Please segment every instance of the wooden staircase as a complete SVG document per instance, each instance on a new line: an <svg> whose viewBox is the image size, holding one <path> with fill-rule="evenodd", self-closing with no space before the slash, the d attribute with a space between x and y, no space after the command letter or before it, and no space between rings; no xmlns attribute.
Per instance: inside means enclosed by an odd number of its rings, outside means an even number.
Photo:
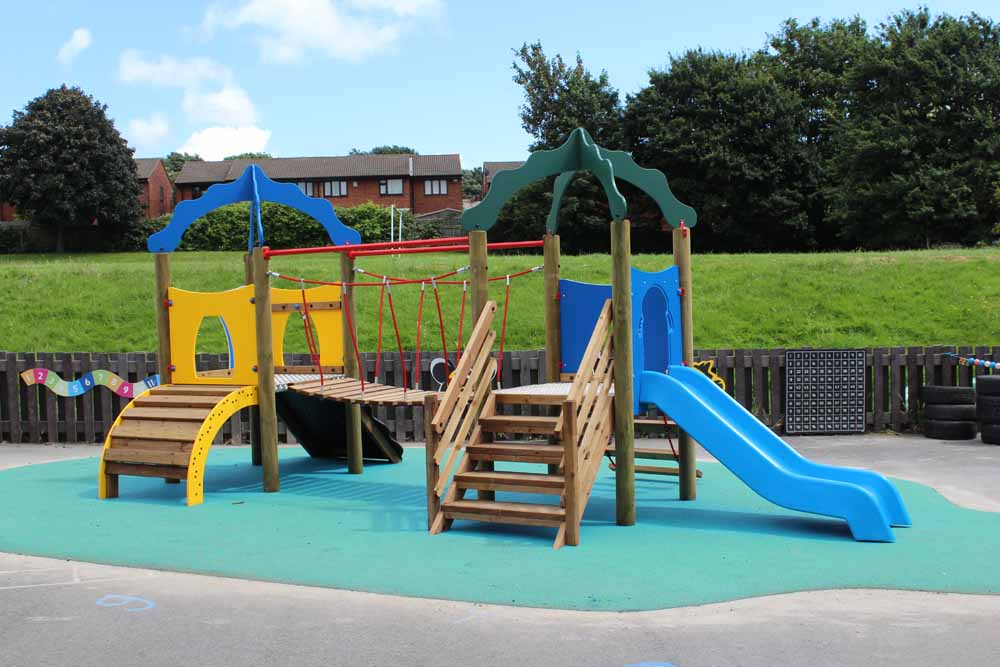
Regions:
<svg viewBox="0 0 1000 667"><path fill-rule="evenodd" d="M495 333L490 329L497 304L489 302L479 319L450 386L441 399L429 395L425 400L425 414L434 416L426 421L428 502L428 527L433 534L449 529L455 519L551 527L558 529L553 547L578 544L581 518L602 458L613 434L611 393L613 373L610 300L604 306L576 376L565 398L549 408L554 414L535 416L501 414L505 405L528 405L491 391L497 364L491 353ZM530 502L496 499L497 493L531 494ZM497 470L498 465L517 464L514 469ZM477 498L467 498L467 493L475 491ZM535 464L538 469L528 469L524 464Z"/></svg>
<svg viewBox="0 0 1000 667"><path fill-rule="evenodd" d="M257 388L252 386L187 385L163 385L137 397L124 408L110 429L103 449L99 477L99 498L118 498L120 475L159 477L171 482L187 481L187 505L196 505L203 501L204 468L212 441L225 421L245 407L257 404Z"/></svg>

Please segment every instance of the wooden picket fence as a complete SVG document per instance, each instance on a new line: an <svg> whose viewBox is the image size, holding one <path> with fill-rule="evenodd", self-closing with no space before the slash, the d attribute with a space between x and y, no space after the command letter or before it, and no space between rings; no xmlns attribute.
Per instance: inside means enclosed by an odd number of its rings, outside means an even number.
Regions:
<svg viewBox="0 0 1000 667"><path fill-rule="evenodd" d="M19 372L36 366L53 370L69 381L97 368L109 370L133 382L156 373L156 358L154 353L17 353L0 351L0 442L102 442L106 431L127 402L102 386L76 398L57 397L43 386L25 386ZM985 373L985 369L963 366L948 352L1000 361L1000 346L955 347L950 346L874 348L866 350L866 416L868 430L904 432L918 427L920 385L926 383L971 386L974 375ZM696 360L715 359L718 374L725 379L729 393L766 424L780 433L784 424L784 349L726 349L696 351ZM505 388L544 382L545 351L505 351L501 377ZM401 442L422 439L424 430L422 407L377 407L374 415L387 424ZM218 440L222 442L246 442L249 431L247 416L241 413L224 426ZM396 386L403 380L398 355L384 353L377 382ZM199 354L198 367L204 371L228 367L227 355ZM441 354L427 351L421 353L421 388L436 389L429 373L429 363ZM368 378L374 381L375 353L364 353L362 359ZM307 355L289 355L288 364L309 364ZM295 440L280 423L279 440L294 444ZM413 368L413 353L404 355L409 368Z"/></svg>

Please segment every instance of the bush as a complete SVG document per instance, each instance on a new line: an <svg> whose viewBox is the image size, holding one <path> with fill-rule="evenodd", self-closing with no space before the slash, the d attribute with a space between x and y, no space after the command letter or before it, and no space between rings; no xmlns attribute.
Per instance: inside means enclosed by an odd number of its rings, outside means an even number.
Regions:
<svg viewBox="0 0 1000 667"><path fill-rule="evenodd" d="M106 249L119 252L146 251L148 237L154 233L163 229L172 217L168 214L151 219L143 218L125 228L122 235L112 240Z"/></svg>

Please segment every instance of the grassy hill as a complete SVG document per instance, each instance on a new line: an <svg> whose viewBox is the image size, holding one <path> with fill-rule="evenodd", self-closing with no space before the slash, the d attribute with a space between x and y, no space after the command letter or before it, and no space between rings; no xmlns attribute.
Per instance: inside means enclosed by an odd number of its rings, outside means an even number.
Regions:
<svg viewBox="0 0 1000 667"><path fill-rule="evenodd" d="M841 253L802 255L694 255L695 342L698 348L735 347L849 347L948 344L1000 344L1000 253L989 248L885 253ZM0 351L154 351L155 327L152 302L153 261L146 252L111 255L0 256ZM238 286L243 279L240 253L177 253L171 258L175 286L195 290L222 290ZM513 281L506 347L511 350L543 347L542 285L540 272ZM358 265L376 272L414 278L443 273L466 263L461 254L363 258ZM312 256L275 259L273 270L314 279L338 280L338 264L335 256ZM562 258L563 277L590 282L609 282L610 257L604 254ZM393 290L405 348L413 349L419 286L400 286ZM375 350L378 290L365 288L358 297L360 342L363 350ZM441 286L449 350L454 347L461 287ZM491 276L541 264L541 256L497 256L490 258ZM439 349L440 337L433 301L428 290L423 333L424 349ZM198 347L205 352L226 351L220 325L207 320ZM648 271L670 265L669 255L636 255L633 264ZM300 325L291 326L286 350L306 351ZM490 295L503 305L503 281L493 282ZM385 348L395 348L395 341L387 319Z"/></svg>

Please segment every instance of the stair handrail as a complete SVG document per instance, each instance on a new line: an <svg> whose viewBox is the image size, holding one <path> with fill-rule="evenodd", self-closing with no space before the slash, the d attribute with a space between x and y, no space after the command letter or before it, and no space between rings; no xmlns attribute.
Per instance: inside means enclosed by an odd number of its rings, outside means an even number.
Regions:
<svg viewBox="0 0 1000 667"><path fill-rule="evenodd" d="M488 301L483 308L447 389L441 396L431 395L425 400L428 526L432 533L444 530L445 521L440 511L441 503L455 498L456 486L448 483L455 474L465 471L470 465L466 448L466 444L478 442L481 438L479 417L493 411L495 402L491 386L497 370L497 361L492 354L496 333L491 327L497 308L496 302Z"/></svg>
<svg viewBox="0 0 1000 667"><path fill-rule="evenodd" d="M612 432L612 396L614 368L611 300L607 300L601 311L562 409L558 425L564 448L564 455L566 526L566 544L577 545L579 538L579 524L602 459L610 441Z"/></svg>

